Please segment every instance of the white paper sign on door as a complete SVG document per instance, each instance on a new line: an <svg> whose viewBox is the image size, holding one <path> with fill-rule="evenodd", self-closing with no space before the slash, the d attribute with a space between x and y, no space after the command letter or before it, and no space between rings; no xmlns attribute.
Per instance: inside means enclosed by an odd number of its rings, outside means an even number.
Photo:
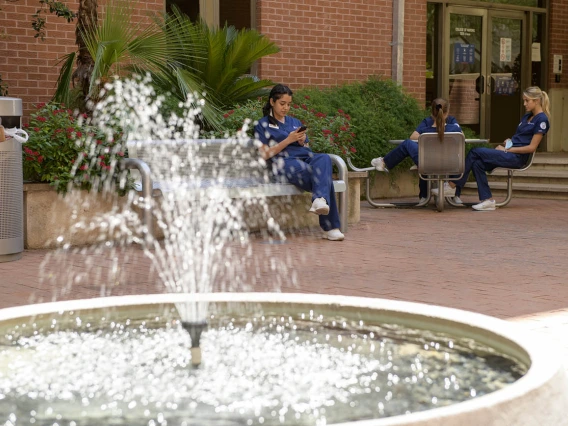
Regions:
<svg viewBox="0 0 568 426"><path fill-rule="evenodd" d="M532 43L532 62L541 62L541 47L540 43Z"/></svg>
<svg viewBox="0 0 568 426"><path fill-rule="evenodd" d="M500 38L500 61L505 62L511 62L512 40L511 38Z"/></svg>

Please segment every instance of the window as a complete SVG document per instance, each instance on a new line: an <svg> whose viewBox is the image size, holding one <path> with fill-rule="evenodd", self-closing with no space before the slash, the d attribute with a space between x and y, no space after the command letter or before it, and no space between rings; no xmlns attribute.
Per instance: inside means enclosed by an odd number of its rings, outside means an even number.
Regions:
<svg viewBox="0 0 568 426"><path fill-rule="evenodd" d="M237 29L252 28L252 11L254 0L166 0L166 11L170 12L174 4L193 21L197 21L201 16L211 25L227 25L236 27Z"/></svg>

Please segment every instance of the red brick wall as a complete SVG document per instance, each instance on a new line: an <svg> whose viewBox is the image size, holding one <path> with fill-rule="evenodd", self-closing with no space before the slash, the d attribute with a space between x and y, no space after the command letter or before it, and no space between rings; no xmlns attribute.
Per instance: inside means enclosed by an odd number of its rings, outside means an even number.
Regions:
<svg viewBox="0 0 568 426"><path fill-rule="evenodd" d="M267 36L281 48L280 53L261 60L259 67L260 76L295 87L314 86L330 86L348 82L364 80L371 75L383 75L391 78L392 40L392 0L354 0L348 2L341 0L317 1L291 0L284 2L277 0L257 0L257 29ZM426 3L422 0L410 0L406 2L406 14L404 48L404 85L418 98L423 100L425 89L425 35Z"/></svg>
<svg viewBox="0 0 568 426"><path fill-rule="evenodd" d="M550 0L549 18L550 20L549 33L549 88L568 88L568 0ZM552 73L553 67L553 55L563 55L563 72L560 83L555 83L555 78Z"/></svg>
<svg viewBox="0 0 568 426"><path fill-rule="evenodd" d="M0 1L0 68L0 73L3 80L8 86L9 96L23 99L24 109L24 115L35 109L32 105L47 101L53 96L58 75L59 67L57 63L62 56L75 50L75 26L76 20L72 23L68 23L64 20L48 13L44 15L46 19L46 38L44 42L33 37L35 33L31 26L32 16L38 8L40 0L21 0L14 2ZM164 0L141 0L138 4L134 3L136 11L135 15L137 20L148 19L148 14L154 11L164 11ZM78 6L78 0L71 0L66 2L72 10L76 11Z"/></svg>

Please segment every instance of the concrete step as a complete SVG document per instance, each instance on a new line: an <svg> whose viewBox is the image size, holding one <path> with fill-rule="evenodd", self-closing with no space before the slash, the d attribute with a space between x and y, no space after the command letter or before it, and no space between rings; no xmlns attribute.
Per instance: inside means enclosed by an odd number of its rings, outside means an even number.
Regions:
<svg viewBox="0 0 568 426"><path fill-rule="evenodd" d="M531 168L522 172L515 172L513 176L514 180L518 178L524 179L527 178L536 178L559 179L568 179L568 165L566 169L545 169L539 168L533 165ZM495 169L488 177L507 177L507 170L503 169Z"/></svg>
<svg viewBox="0 0 568 426"><path fill-rule="evenodd" d="M513 197L524 198L560 199L568 199L568 184L548 183L537 183L520 181L513 178ZM490 182L490 187L494 196L499 198L506 195L507 182ZM477 184L474 182L467 182L463 191L464 195L470 195L477 194Z"/></svg>

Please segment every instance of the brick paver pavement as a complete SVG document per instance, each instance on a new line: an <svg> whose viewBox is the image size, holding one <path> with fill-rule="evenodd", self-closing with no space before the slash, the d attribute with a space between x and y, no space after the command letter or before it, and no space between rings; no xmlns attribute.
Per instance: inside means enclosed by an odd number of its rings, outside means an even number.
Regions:
<svg viewBox="0 0 568 426"><path fill-rule="evenodd" d="M475 212L468 209L447 208L442 214L430 209L373 209L362 202L361 223L351 226L344 242L330 242L319 239L317 229L293 234L282 244L269 244L261 238L253 238L254 259L249 259L245 274L256 290L265 291L275 282L275 277L282 282L282 291L338 294L388 298L435 304L474 311L502 318L508 318L568 308L568 288L566 276L568 269L568 201L514 199L508 207L492 212ZM134 294L163 291L156 272L139 247L125 249L102 250L86 255L75 253L62 257L56 252L45 250L26 251L22 259L15 262L0 263L0 308L47 300L91 297L108 294ZM279 259L285 270L275 274L270 259ZM239 250L235 248L239 263L245 263ZM67 285L71 274L76 282Z"/></svg>

